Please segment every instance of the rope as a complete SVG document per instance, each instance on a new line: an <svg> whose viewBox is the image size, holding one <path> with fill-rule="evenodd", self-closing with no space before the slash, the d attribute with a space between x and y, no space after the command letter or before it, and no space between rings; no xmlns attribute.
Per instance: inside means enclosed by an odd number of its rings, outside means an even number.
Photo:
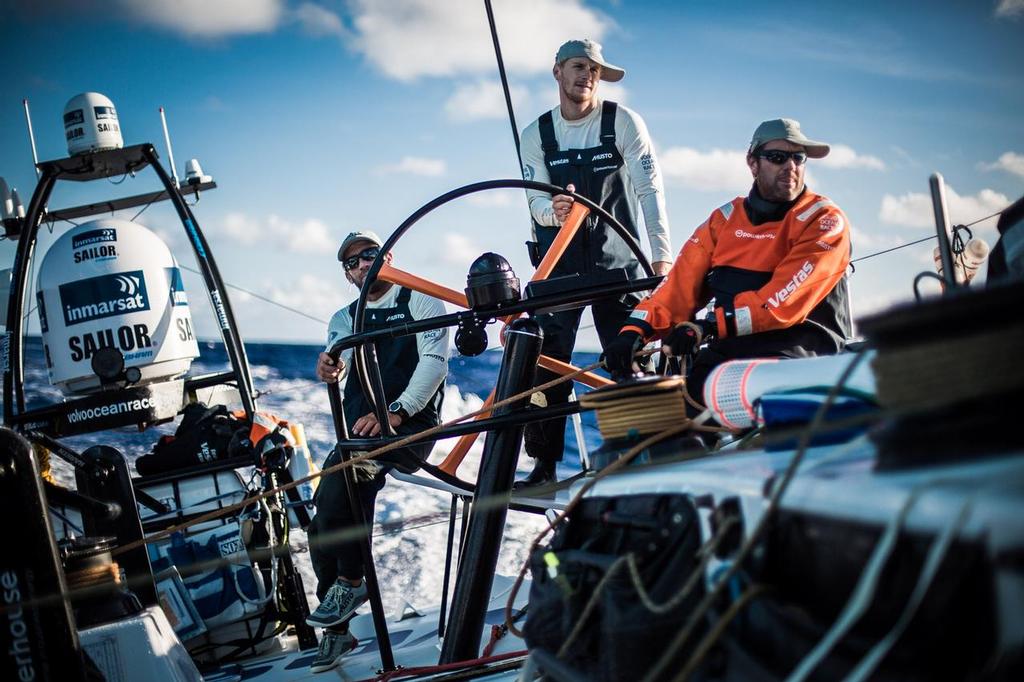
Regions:
<svg viewBox="0 0 1024 682"><path fill-rule="evenodd" d="M718 430L713 427L704 426L693 419L684 418L681 423L647 438L643 440L614 461L596 473L594 477L585 482L566 506L555 518L548 521L548 526L535 537L526 553L528 557L534 553L543 539L569 516L582 499L598 482L623 468L645 449L666 439L689 430L706 431ZM514 583L505 607L505 621L512 633L521 638L524 634L512 623L512 606L529 568L529 558L526 559Z"/></svg>
<svg viewBox="0 0 1024 682"><path fill-rule="evenodd" d="M1024 365L1018 358L1019 350L1024 347L1024 324L1017 324L1010 327L963 336L945 337L918 343L909 347L879 351L872 364L876 378L876 393L880 405L893 408L909 407L922 408L941 407L989 395L1017 390L1024 386Z"/></svg>
<svg viewBox="0 0 1024 682"><path fill-rule="evenodd" d="M226 286L236 290L240 291L260 300L306 318L327 325L327 321L316 317L292 307L288 306L245 288L240 286L225 282ZM187 266L179 264L179 267L188 271L194 274L203 274L197 270Z"/></svg>
<svg viewBox="0 0 1024 682"><path fill-rule="evenodd" d="M851 264L911 246L929 241L937 238L937 234L927 237L876 252L851 260ZM997 216L1000 216L1008 207L992 214L957 227L964 227L969 228L979 223Z"/></svg>
<svg viewBox="0 0 1024 682"><path fill-rule="evenodd" d="M700 580L707 565L721 541L732 527L739 522L736 518L730 517L722 525L716 534L705 543L697 552L701 559L698 566L691 574L680 590L661 604L654 602L644 585L634 553L629 553L619 558L610 566L603 577L595 587L576 624L557 653L558 658L563 657L584 629L586 622L598 604L601 595L621 567L626 566L629 570L629 576L642 605L654 615L663 615L675 608L685 599Z"/></svg>
<svg viewBox="0 0 1024 682"><path fill-rule="evenodd" d="M733 602L722 616L717 620L715 625L700 643L680 673L674 678L674 682L682 682L690 678L732 621L749 602L759 597L770 589L765 585L754 585L749 589L738 599Z"/></svg>
<svg viewBox="0 0 1024 682"><path fill-rule="evenodd" d="M686 625L672 643L666 647L665 653L644 679L648 682L659 679L666 668L671 664L673 653L684 645L698 624L724 591L729 581L740 569L774 516L782 496L788 487L809 447L812 438L822 426L827 412L841 392L843 387L867 352L863 349L858 352L847 366L818 409L808 427L802 433L796 450L779 482L775 487L763 513L747 539L738 551L731 565L692 613Z"/></svg>
<svg viewBox="0 0 1024 682"><path fill-rule="evenodd" d="M332 474L378 456L404 447L420 440L427 439L445 428L471 419L482 414L527 398L535 392L542 391L567 381L572 381L578 376L602 366L600 361L519 393L480 409L426 430L408 436L383 446L277 487L264 491L241 502L217 509L180 524L172 526L146 537L116 548L111 552L114 556L157 542L192 526L222 517L240 510L254 503L281 493L323 476Z"/></svg>

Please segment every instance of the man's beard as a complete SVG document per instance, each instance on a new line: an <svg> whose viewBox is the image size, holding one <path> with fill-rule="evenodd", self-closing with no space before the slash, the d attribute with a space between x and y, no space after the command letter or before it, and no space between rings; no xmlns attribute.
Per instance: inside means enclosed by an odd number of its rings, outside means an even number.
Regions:
<svg viewBox="0 0 1024 682"><path fill-rule="evenodd" d="M760 196L768 201L777 202L783 202L790 201L800 194L803 187L802 183L792 190L784 189L779 188L777 184L764 182L760 175L755 179Z"/></svg>
<svg viewBox="0 0 1024 682"><path fill-rule="evenodd" d="M369 291L369 295L375 295L380 294L387 290L390 285L390 283L384 280L378 279L371 284Z"/></svg>

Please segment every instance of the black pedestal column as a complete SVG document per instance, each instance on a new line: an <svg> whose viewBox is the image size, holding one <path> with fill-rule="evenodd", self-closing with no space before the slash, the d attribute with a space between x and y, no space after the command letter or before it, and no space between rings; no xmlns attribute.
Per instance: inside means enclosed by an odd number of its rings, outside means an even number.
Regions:
<svg viewBox="0 0 1024 682"><path fill-rule="evenodd" d="M487 433L473 505L459 567L448 626L440 660L441 664L477 658L493 578L503 534L509 500L524 430L524 425L514 425ZM506 348L495 391L495 400L499 401L526 390L533 385L543 337L540 327L535 320L521 318L513 322L508 329ZM526 406L528 397L516 403L496 409L492 416L498 416Z"/></svg>

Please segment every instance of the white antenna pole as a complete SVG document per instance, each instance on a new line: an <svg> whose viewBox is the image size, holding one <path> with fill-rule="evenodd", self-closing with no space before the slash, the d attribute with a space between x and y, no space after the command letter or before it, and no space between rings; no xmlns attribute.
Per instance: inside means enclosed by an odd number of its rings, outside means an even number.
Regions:
<svg viewBox="0 0 1024 682"><path fill-rule="evenodd" d="M26 97L23 100L23 104L32 153L33 159L33 166L38 179L41 174L38 168L38 158L29 107L29 103Z"/></svg>
<svg viewBox="0 0 1024 682"><path fill-rule="evenodd" d="M164 108L161 106L159 109L168 155L170 165L172 178L176 186L180 183L176 172L176 168L173 155Z"/></svg>

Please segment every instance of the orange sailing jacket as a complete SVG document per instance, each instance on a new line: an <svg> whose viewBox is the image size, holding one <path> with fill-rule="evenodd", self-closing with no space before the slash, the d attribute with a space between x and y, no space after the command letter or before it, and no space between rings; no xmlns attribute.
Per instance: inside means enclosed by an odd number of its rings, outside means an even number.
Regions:
<svg viewBox="0 0 1024 682"><path fill-rule="evenodd" d="M806 190L781 220L752 225L741 196L715 210L685 243L666 280L634 310L622 329L640 332L647 340L665 337L677 324L691 319L714 297L718 344L730 338L758 335L761 341L769 340L765 353L785 353L787 344L794 344L811 353L838 352L851 332L845 274L850 258L850 229L844 213L829 199ZM743 343L744 353L757 352L759 343Z"/></svg>

